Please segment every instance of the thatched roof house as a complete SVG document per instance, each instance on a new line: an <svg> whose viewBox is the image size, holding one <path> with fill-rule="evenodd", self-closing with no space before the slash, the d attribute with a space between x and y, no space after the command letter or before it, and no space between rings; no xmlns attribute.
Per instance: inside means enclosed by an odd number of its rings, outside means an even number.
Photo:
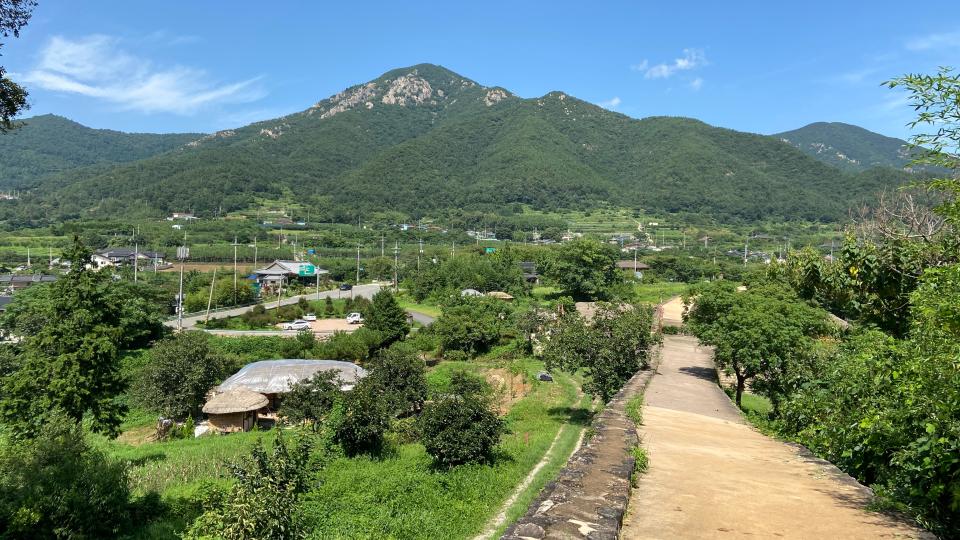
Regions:
<svg viewBox="0 0 960 540"><path fill-rule="evenodd" d="M269 401L265 395L242 388L234 388L213 396L203 407L202 411L208 415L210 426L219 432L225 432L246 431L253 428L257 418L257 411L267 406Z"/></svg>
<svg viewBox="0 0 960 540"><path fill-rule="evenodd" d="M252 428L259 418L274 422L283 394L287 393L294 384L311 378L320 371L335 371L344 391L352 389L358 380L366 376L366 369L349 362L329 360L279 359L260 361L248 364L211 391L212 396L203 407L203 412L207 414L211 426L220 432L246 431Z"/></svg>
<svg viewBox="0 0 960 540"><path fill-rule="evenodd" d="M514 300L514 297L508 293L501 291L493 291L486 293L486 296L497 299L509 302L510 301Z"/></svg>

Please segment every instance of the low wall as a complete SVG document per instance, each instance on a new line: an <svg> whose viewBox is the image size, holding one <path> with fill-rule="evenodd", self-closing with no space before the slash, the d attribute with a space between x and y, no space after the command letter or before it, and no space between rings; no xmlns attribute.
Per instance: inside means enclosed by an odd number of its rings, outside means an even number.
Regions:
<svg viewBox="0 0 960 540"><path fill-rule="evenodd" d="M560 538L585 538L591 540L613 540L617 538L630 495L632 474L635 465L631 450L639 441L635 425L625 414L625 406L631 397L643 393L659 364L660 350L657 346L650 354L651 367L635 374L597 417L592 425L593 436L572 455L556 480L546 485L536 500L532 502L526 514L510 527L501 538L507 540Z"/></svg>

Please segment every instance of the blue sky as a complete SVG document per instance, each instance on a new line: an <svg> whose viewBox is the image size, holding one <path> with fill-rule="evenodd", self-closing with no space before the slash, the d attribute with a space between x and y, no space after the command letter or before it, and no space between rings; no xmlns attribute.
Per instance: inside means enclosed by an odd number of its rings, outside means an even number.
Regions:
<svg viewBox="0 0 960 540"><path fill-rule="evenodd" d="M345 87L370 80L393 68L428 62L442 65L484 85L500 85L526 98L558 90L637 118L656 115L691 116L714 125L751 132L774 133L818 121L844 121L892 136L905 137L911 113L901 94L879 86L883 80L907 72L933 72L939 64L960 66L960 14L955 1L924 1L921 10L898 1L802 2L494 2L367 2L363 3L206 1L128 2L42 1L19 39L7 38L0 63L31 91L32 114L57 113L94 127L147 132L214 131L301 110Z"/></svg>

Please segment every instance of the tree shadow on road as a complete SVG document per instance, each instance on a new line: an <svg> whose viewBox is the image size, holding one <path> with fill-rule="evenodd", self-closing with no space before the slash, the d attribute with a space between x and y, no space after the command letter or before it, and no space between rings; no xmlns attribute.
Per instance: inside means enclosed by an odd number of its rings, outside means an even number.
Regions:
<svg viewBox="0 0 960 540"><path fill-rule="evenodd" d="M718 381L716 371L713 369L708 367L698 366L688 366L679 368L680 372L705 380L712 382Z"/></svg>

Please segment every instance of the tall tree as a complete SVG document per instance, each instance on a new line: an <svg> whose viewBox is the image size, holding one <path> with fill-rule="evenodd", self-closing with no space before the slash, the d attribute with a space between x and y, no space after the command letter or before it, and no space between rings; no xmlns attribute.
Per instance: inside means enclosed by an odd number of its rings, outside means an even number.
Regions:
<svg viewBox="0 0 960 540"><path fill-rule="evenodd" d="M0 65L0 134L14 128L13 119L21 112L29 107L27 100L28 93L24 88L5 76L5 68ZM36 5L36 0L0 0L0 36L6 38L11 36L18 37L21 30L28 22Z"/></svg>
<svg viewBox="0 0 960 540"><path fill-rule="evenodd" d="M404 338L409 330L406 313L389 290L383 289L374 295L373 300L365 315L364 327L382 333L384 346Z"/></svg>
<svg viewBox="0 0 960 540"><path fill-rule="evenodd" d="M610 288L621 280L619 271L616 266L617 254L614 247L591 238L580 238L561 246L556 258L548 262L545 274L559 283L567 293L579 299L589 299L606 298Z"/></svg>
<svg viewBox="0 0 960 540"><path fill-rule="evenodd" d="M105 293L103 283L109 277L86 267L90 262L90 252L75 236L73 245L65 254L72 264L70 272L50 286L50 293L44 302L33 308L34 320L42 321L31 334L23 334L21 364L13 373L4 378L0 398L0 419L23 434L31 434L41 427L46 416L51 410L60 409L70 418L78 422L88 415L94 431L116 437L126 406L115 398L124 390L118 353L122 337L122 299Z"/></svg>
<svg viewBox="0 0 960 540"><path fill-rule="evenodd" d="M183 419L189 416L198 416L206 395L210 388L225 376L227 363L221 355L210 349L208 335L202 332L190 331L159 341L150 352L151 362L146 366L137 379L132 390L133 397L139 404L168 418Z"/></svg>

